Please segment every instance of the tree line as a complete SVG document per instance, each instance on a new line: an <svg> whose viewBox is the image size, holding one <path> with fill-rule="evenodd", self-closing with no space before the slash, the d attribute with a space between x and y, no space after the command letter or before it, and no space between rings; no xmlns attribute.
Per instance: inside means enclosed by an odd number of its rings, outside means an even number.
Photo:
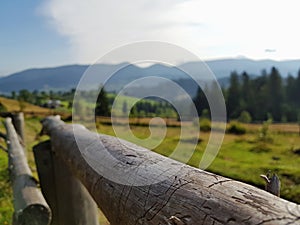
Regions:
<svg viewBox="0 0 300 225"><path fill-rule="evenodd" d="M172 105L164 100L160 99L155 99L157 100L141 100L139 101L131 108L130 113L130 117L155 117L155 116L168 118L166 117L172 117L178 118L176 111ZM123 109L125 105L123 103Z"/></svg>
<svg viewBox="0 0 300 225"><path fill-rule="evenodd" d="M48 100L57 100L66 101L69 103L69 107L73 106L72 105L72 101L74 97L75 89L71 89L70 91L56 91L52 90L48 91L39 91L37 90L31 91L24 89L23 89L18 92L14 91L12 91L10 96L4 96L16 100L20 102L25 102L40 106L41 106Z"/></svg>
<svg viewBox="0 0 300 225"><path fill-rule="evenodd" d="M236 72L232 72L230 76L229 86L223 89L227 110L227 114L228 120L248 118L246 122L257 121L265 121L269 119L278 122L291 122L300 121L300 69L296 77L289 75L285 80L281 75L277 69L274 67L268 72L264 69L260 76L250 76L247 72L243 72L240 74ZM208 90L202 91L199 87L196 97L194 98L194 102L197 108L199 116L203 111L209 109L204 92Z"/></svg>
<svg viewBox="0 0 300 225"><path fill-rule="evenodd" d="M277 68L273 67L270 71L263 70L260 76L254 76L250 75L246 72L239 73L235 72L231 73L228 86L222 88L225 99L227 110L227 116L228 120L233 120L237 119L246 122L256 121L258 122L270 119L277 122L291 122L300 121L300 69L296 77L290 75L286 78L282 77ZM61 100L67 102L71 110L75 89L68 91L34 91L22 90L18 92L12 92L10 97L17 100L31 103L37 105L42 105L48 99ZM151 101L139 101L130 111L130 116L137 117L147 117L152 116L173 117L177 115L175 110L169 103L159 101L155 104ZM80 94L86 99L94 99L98 95L95 111L97 115L108 116L110 115L111 106L114 100L114 95L108 95L103 88L100 94L96 91L86 91ZM204 93L216 91L216 84L214 83L207 87L203 91L200 87L194 99L194 103L200 116L208 117L209 113L209 106L206 97ZM127 109L127 105L124 101L123 108L124 113ZM86 104L82 104L79 108L86 107Z"/></svg>
<svg viewBox="0 0 300 225"><path fill-rule="evenodd" d="M83 115L89 112L93 111L92 107L95 107L95 116L111 116L111 108L114 102L116 95L112 93L107 93L103 87L100 87L100 93L99 90L89 90L77 92L77 96L80 96L83 100L76 101L75 106L73 102L74 96L76 90L72 89L69 91L56 91L52 90L48 91L36 91L38 90L31 91L23 89L18 92L13 91L10 96L4 96L19 101L21 112L25 105L22 109L23 102L24 104L25 102L44 107L48 107L46 103L50 100L59 100L64 103L61 107L66 107L70 110L74 107L78 113ZM177 117L176 111L171 104L160 99L140 99L129 111L130 117L152 117L156 116L165 117ZM128 106L127 105L128 103L125 97L122 108L122 112L124 116L126 115ZM1 105L0 106L0 111L5 111ZM97 99L95 104L93 104L95 99Z"/></svg>

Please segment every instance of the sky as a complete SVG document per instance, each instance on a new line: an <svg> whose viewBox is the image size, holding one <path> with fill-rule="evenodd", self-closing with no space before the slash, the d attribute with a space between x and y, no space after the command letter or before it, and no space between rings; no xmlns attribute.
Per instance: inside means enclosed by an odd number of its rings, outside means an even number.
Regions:
<svg viewBox="0 0 300 225"><path fill-rule="evenodd" d="M166 42L178 45L194 53L202 60L224 58L246 57L253 59L272 59L277 60L300 59L300 32L299 25L300 17L297 0L279 0L275 1L263 0L170 0L71 0L3 0L0 4L0 76L30 68L49 67L70 64L92 64L105 54L118 47L137 41L153 40Z"/></svg>

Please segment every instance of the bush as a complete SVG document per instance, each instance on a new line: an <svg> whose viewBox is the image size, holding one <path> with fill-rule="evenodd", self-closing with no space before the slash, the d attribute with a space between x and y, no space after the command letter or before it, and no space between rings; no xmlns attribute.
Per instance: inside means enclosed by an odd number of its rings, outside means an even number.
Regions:
<svg viewBox="0 0 300 225"><path fill-rule="evenodd" d="M206 118L201 118L199 122L200 122L200 131L207 132L211 131L211 122L210 120Z"/></svg>
<svg viewBox="0 0 300 225"><path fill-rule="evenodd" d="M252 118L249 112L245 111L242 111L238 119L239 122L244 123L250 123L252 120Z"/></svg>
<svg viewBox="0 0 300 225"><path fill-rule="evenodd" d="M204 109L203 111L202 109L201 118L202 118L205 119L203 118L209 119L210 117L210 113L208 109Z"/></svg>
<svg viewBox="0 0 300 225"><path fill-rule="evenodd" d="M227 129L227 133L238 135L242 135L246 133L246 128L239 123L237 122L231 122L228 128Z"/></svg>
<svg viewBox="0 0 300 225"><path fill-rule="evenodd" d="M262 142L271 143L273 142L273 138L270 136L269 127L272 123L272 119L268 119L267 121L263 122L262 126L259 133L258 140L258 141Z"/></svg>

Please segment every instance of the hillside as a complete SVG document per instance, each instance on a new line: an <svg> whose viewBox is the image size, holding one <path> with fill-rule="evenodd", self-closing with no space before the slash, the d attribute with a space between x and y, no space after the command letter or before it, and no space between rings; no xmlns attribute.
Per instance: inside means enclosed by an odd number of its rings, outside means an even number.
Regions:
<svg viewBox="0 0 300 225"><path fill-rule="evenodd" d="M272 67L276 67L281 73L282 77L286 77L290 74L296 76L300 68L300 60L287 60L283 61L265 60L252 60L244 58L238 59L230 59L216 60L206 61L207 64L215 74L217 78L228 77L231 71L236 71L240 73L246 70L248 74L253 75L260 75L262 70L265 69L269 71Z"/></svg>
<svg viewBox="0 0 300 225"><path fill-rule="evenodd" d="M11 112L15 112L20 111L20 104L17 100L9 99L2 97L0 97L0 103L5 107L7 111ZM24 110L22 111L29 113L49 113L49 109L45 108L44 108L27 103L24 103Z"/></svg>
<svg viewBox="0 0 300 225"><path fill-rule="evenodd" d="M31 69L12 74L8 76L0 78L0 92L5 93L13 91L18 91L22 89L33 90L61 89L70 89L76 86L85 70L87 69L87 66L75 65L71 65L69 66L65 66L53 68Z"/></svg>
<svg viewBox="0 0 300 225"><path fill-rule="evenodd" d="M26 89L31 91L36 90L69 90L76 87L82 76L88 67L88 65L69 65L52 68L30 69L16 73L0 78L0 93L9 93L13 91L18 91L22 89ZM239 72L246 71L251 75L259 75L263 69L269 70L273 66L277 67L284 78L289 74L296 75L300 67L300 60L281 61L263 60L258 61L242 58L240 59L228 59L205 61L218 79L229 77L230 74L233 70ZM121 86L139 78L150 76L150 75L163 77L168 79L177 80L187 78L185 73L174 67L170 67L159 64L155 64L146 68L133 65L128 66L117 72L113 78L108 83L107 90L112 91L119 90ZM92 88L104 82L103 74L108 74L106 72L126 64L120 64L116 65L106 64L98 64L96 68L97 72L97 78L96 76L89 80L89 86ZM181 65L182 68L188 68L193 71L197 71L197 66L200 62L189 62ZM144 84L142 85L155 86L159 84Z"/></svg>

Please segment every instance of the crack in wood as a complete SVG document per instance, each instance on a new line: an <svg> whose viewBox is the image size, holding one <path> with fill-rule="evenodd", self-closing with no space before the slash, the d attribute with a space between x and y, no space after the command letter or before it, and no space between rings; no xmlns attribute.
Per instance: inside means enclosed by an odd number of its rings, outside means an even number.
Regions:
<svg viewBox="0 0 300 225"><path fill-rule="evenodd" d="M184 186L192 182L187 181L187 182L182 184L174 189L170 195L169 196L167 200L163 205L162 203L162 207L154 214L150 220L150 221L153 220L153 219L159 212L163 210L170 200L171 198L175 193L177 191Z"/></svg>
<svg viewBox="0 0 300 225"><path fill-rule="evenodd" d="M184 182L186 183L181 183L183 181L180 179L177 181L177 176L175 176L175 177L170 185L165 192L166 195L173 187L174 189L170 194L167 199L164 203L157 203L159 202L154 203L151 207L147 209L143 215L143 216L138 219L136 224L143 219L147 219L147 221L150 221L154 219L168 203L172 197L175 193L177 191L181 188L189 183L191 183L190 181ZM151 210L156 211L150 218L146 218L150 211L153 211ZM176 181L178 182L181 184L176 184ZM148 195L147 198L149 197Z"/></svg>
<svg viewBox="0 0 300 225"><path fill-rule="evenodd" d="M231 217L227 219L226 223L232 222L236 222L236 219Z"/></svg>
<svg viewBox="0 0 300 225"><path fill-rule="evenodd" d="M274 221L287 220L287 219L292 220L294 219L290 218L284 216L284 217L271 218L271 219L264 220L257 224L255 225L260 225ZM287 224L289 224L288 222Z"/></svg>
<svg viewBox="0 0 300 225"><path fill-rule="evenodd" d="M128 193L126 196L125 202L124 205L125 206L126 206L130 195L133 189L133 186L130 186ZM124 209L124 211L125 211L125 210ZM124 207L124 208L125 208L125 207Z"/></svg>
<svg viewBox="0 0 300 225"><path fill-rule="evenodd" d="M244 223L248 222L252 217L253 216L251 216L247 217L247 218L242 220L241 222Z"/></svg>
<svg viewBox="0 0 300 225"><path fill-rule="evenodd" d="M205 221L208 216L208 214L205 214L205 215L202 221L202 225L206 224L205 223Z"/></svg>
<svg viewBox="0 0 300 225"><path fill-rule="evenodd" d="M214 186L219 184L222 185L224 183L234 181L230 179L225 179L227 180L221 180L214 183L208 186L208 188L210 188Z"/></svg>
<svg viewBox="0 0 300 225"><path fill-rule="evenodd" d="M256 209L265 215L267 215L271 212L263 208L263 205L265 204L259 204L259 202L255 202L252 198L248 198L247 196L243 196L246 198L244 199L234 196L230 196L238 202L244 204L248 205Z"/></svg>

